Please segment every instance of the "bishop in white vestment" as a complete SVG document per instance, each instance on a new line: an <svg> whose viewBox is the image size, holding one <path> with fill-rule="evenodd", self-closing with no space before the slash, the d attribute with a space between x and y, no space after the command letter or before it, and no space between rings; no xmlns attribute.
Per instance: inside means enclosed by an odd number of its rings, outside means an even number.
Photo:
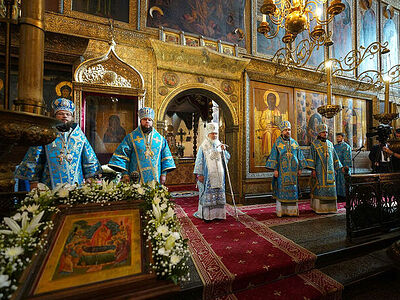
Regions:
<svg viewBox="0 0 400 300"><path fill-rule="evenodd" d="M214 123L208 123L206 127L207 136L199 148L195 162L194 173L197 177L197 182L199 190L199 202L198 209L194 216L205 220L224 219L226 218L225 204L226 204L225 189L225 159L227 164L230 157L229 153L225 150L225 146L218 139L218 124Z"/></svg>

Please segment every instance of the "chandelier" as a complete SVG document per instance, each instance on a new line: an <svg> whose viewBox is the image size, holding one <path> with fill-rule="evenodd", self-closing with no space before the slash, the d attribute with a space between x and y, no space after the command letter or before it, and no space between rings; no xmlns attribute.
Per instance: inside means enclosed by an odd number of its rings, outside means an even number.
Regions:
<svg viewBox="0 0 400 300"><path fill-rule="evenodd" d="M257 31L269 39L276 37L279 31L284 29L285 31L282 41L287 44L292 42L296 39L297 35L305 30L309 32L310 39L316 41L323 37L329 36L323 27L329 24L335 16L339 14L345 9L345 5L339 0L333 0L327 9L327 19L322 19L322 9L317 6L326 3L326 0L264 0L260 10L263 15L263 20L257 29ZM272 23L276 26L276 30L272 31L270 26L266 19L267 15ZM314 19L316 23L315 28L310 28L310 24Z"/></svg>

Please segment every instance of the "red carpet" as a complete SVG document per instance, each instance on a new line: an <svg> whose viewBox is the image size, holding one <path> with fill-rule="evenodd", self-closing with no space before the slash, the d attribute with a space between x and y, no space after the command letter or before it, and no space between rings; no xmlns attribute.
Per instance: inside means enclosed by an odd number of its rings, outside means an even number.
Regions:
<svg viewBox="0 0 400 300"><path fill-rule="evenodd" d="M168 190L169 192L180 191L196 191L198 190L196 186L196 184L184 184L182 185L167 185Z"/></svg>
<svg viewBox="0 0 400 300"><path fill-rule="evenodd" d="M300 295L313 299L320 299L331 290L334 295L340 295L341 285L318 271L306 272L313 269L316 258L314 254L275 232L266 225L261 220L257 220L246 214L241 214L238 221L233 217L234 213L232 206L227 206L227 219L207 223L192 216L197 209L198 197L176 199L176 213L182 225L182 234L189 239L189 245L193 260L204 284L204 299L226 298L251 299L257 299L257 294L261 297L269 291L275 292L275 286L285 292L295 289L299 291L280 298L281 299L295 299L292 294L294 293L304 300ZM294 274L304 273L302 277ZM317 272L319 276L315 276L313 272Z"/></svg>

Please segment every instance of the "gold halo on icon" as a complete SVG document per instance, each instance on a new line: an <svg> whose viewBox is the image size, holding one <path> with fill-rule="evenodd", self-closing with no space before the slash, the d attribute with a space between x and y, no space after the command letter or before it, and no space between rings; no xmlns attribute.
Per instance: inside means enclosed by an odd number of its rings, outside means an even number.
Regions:
<svg viewBox="0 0 400 300"><path fill-rule="evenodd" d="M264 102L268 107L268 101L267 101L269 93L270 94L274 94L276 97L276 102L275 106L278 107L280 103L280 99L279 94L275 91L271 90L267 90L264 94L263 99L264 97Z"/></svg>
<svg viewBox="0 0 400 300"><path fill-rule="evenodd" d="M62 96L61 89L62 87L66 86L70 87L71 91L71 94L72 94L72 83L68 81L61 81L63 82L59 82L55 88L55 89L57 96ZM69 95L71 96L73 95L71 95Z"/></svg>

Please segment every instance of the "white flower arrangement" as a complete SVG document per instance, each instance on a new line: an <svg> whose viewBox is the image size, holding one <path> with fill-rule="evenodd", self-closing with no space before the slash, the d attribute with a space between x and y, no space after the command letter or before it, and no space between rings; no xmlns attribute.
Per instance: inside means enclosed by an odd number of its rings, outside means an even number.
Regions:
<svg viewBox="0 0 400 300"><path fill-rule="evenodd" d="M128 201L142 198L145 211L144 218L146 222L144 232L147 236L147 240L151 245L153 260L152 268L160 279L168 279L177 283L188 279L188 272L187 259L189 255L187 241L183 239L179 232L179 226L167 188L155 182L143 185L102 181L98 183L90 183L79 186L63 185L58 185L54 190L50 190L46 185L39 184L37 189L31 191L23 201L13 216L4 218L0 226L0 299L10 299L17 288L20 277L31 261L33 255L46 245L47 231L53 227L51 220L53 214L59 212L57 206L62 205L72 206L78 204L98 203L102 205L109 205L113 201Z"/></svg>
<svg viewBox="0 0 400 300"><path fill-rule="evenodd" d="M147 236L147 240L152 243L153 267L159 277L164 277L172 279L175 283L188 279L188 273L187 258L189 254L187 243L182 237L179 232L179 228L176 216L173 208L173 204L169 199L169 193L163 186L160 190L155 188L151 203L146 203L147 207L145 217L147 224L144 230Z"/></svg>

